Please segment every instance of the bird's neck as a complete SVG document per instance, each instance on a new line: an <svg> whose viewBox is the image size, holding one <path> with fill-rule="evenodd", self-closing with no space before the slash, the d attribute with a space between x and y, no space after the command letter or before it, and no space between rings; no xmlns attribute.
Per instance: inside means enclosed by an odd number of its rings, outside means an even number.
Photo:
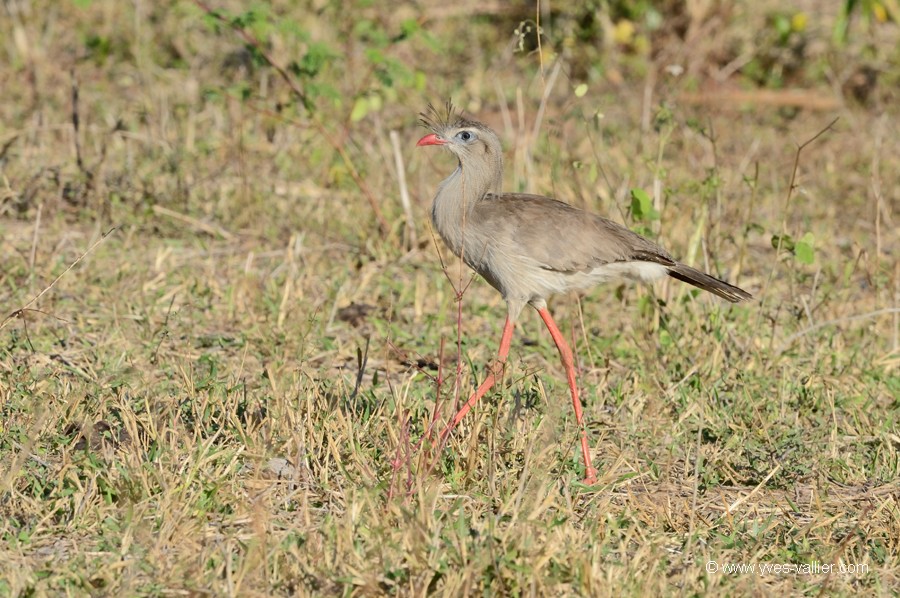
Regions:
<svg viewBox="0 0 900 598"><path fill-rule="evenodd" d="M497 152L497 160L486 160L471 164L461 162L453 173L440 184L432 207L432 221L439 234L454 253L459 256L465 243L466 229L472 226L471 217L476 207L490 193L500 193L502 181L502 159Z"/></svg>

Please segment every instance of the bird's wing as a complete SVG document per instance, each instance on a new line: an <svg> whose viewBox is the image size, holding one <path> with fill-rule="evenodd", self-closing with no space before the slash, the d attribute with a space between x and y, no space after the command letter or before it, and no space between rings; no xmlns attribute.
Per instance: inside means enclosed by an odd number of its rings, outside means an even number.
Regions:
<svg viewBox="0 0 900 598"><path fill-rule="evenodd" d="M480 221L491 221L491 229L506 238L502 241L515 245L517 250L536 261L546 270L562 272L585 272L609 263L632 261L648 261L668 266L676 264L669 254L658 245L617 223L551 198L529 194L506 193L488 195L477 205L474 216Z"/></svg>

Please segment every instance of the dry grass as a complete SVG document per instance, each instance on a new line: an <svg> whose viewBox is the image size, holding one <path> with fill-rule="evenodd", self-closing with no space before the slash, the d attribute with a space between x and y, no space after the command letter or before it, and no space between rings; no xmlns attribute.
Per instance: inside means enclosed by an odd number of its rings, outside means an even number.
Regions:
<svg viewBox="0 0 900 598"><path fill-rule="evenodd" d="M404 5L388 18L367 7L345 13L325 2L302 12L277 3L267 29L248 25L284 66L318 42L347 57L310 78L294 72L302 91L326 84L311 119L274 70L254 64L233 30L212 30L194 4L84 2L74 5L18 0L6 3L0 26L0 228L2 324L0 338L0 595L440 595L890 594L900 587L899 268L900 126L895 83L900 77L894 24L871 24L875 50L858 47L862 34L836 55L829 38L832 13L810 9L808 68L794 77L825 102L756 103L754 93L696 96L724 70L733 88L735 63L763 38L740 22L765 24L766 8L741 16L695 6L682 16L687 43L659 34L657 66L638 48L543 45L544 78L536 54L512 53L516 38L497 31L521 17L487 4L474 24ZM416 112L449 94L499 130L508 147L508 188L547 193L630 223L628 189L643 188L653 195L662 218L650 226L672 253L739 283L759 299L731 307L677 285L609 287L550 306L576 346L599 485L584 488L564 378L540 319L524 314L503 384L468 417L442 453L412 452L440 396L443 414L482 377L499 337L505 307L490 287L476 280L463 295L461 354L457 354L456 264L444 276L427 222L431 195L453 164L443 154L414 152ZM394 37L404 17L417 19L429 31L379 49L420 76L386 82L364 53L380 30ZM807 265L771 246L773 234L815 237L815 262ZM399 132L417 241L402 206L390 130ZM357 121L350 118L357 96L375 90L383 105ZM840 121L801 153L795 189L788 191L797 148L837 116ZM853 87L865 55L876 65L881 86ZM835 571L761 571L775 565L835 565ZM758 567L751 573L706 570L709 561ZM666 75L664 60L683 59L684 77ZM575 27L560 14L554 27ZM76 86L78 127L71 117Z"/></svg>

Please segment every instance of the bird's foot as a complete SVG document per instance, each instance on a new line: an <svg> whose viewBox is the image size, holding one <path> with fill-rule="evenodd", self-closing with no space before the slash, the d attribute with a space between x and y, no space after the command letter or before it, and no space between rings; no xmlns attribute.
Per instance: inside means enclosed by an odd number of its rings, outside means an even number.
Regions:
<svg viewBox="0 0 900 598"><path fill-rule="evenodd" d="M583 481L584 484L590 486L596 484L598 480L596 471L593 467L589 467L586 473L586 477Z"/></svg>

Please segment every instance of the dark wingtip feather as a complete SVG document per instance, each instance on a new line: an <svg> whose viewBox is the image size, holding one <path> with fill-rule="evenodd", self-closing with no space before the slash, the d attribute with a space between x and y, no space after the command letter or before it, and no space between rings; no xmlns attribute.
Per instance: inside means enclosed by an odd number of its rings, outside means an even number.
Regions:
<svg viewBox="0 0 900 598"><path fill-rule="evenodd" d="M672 277L714 294L724 299L733 303L753 299L752 295L742 289L695 269L680 263L676 263L675 265L667 269L668 275Z"/></svg>

